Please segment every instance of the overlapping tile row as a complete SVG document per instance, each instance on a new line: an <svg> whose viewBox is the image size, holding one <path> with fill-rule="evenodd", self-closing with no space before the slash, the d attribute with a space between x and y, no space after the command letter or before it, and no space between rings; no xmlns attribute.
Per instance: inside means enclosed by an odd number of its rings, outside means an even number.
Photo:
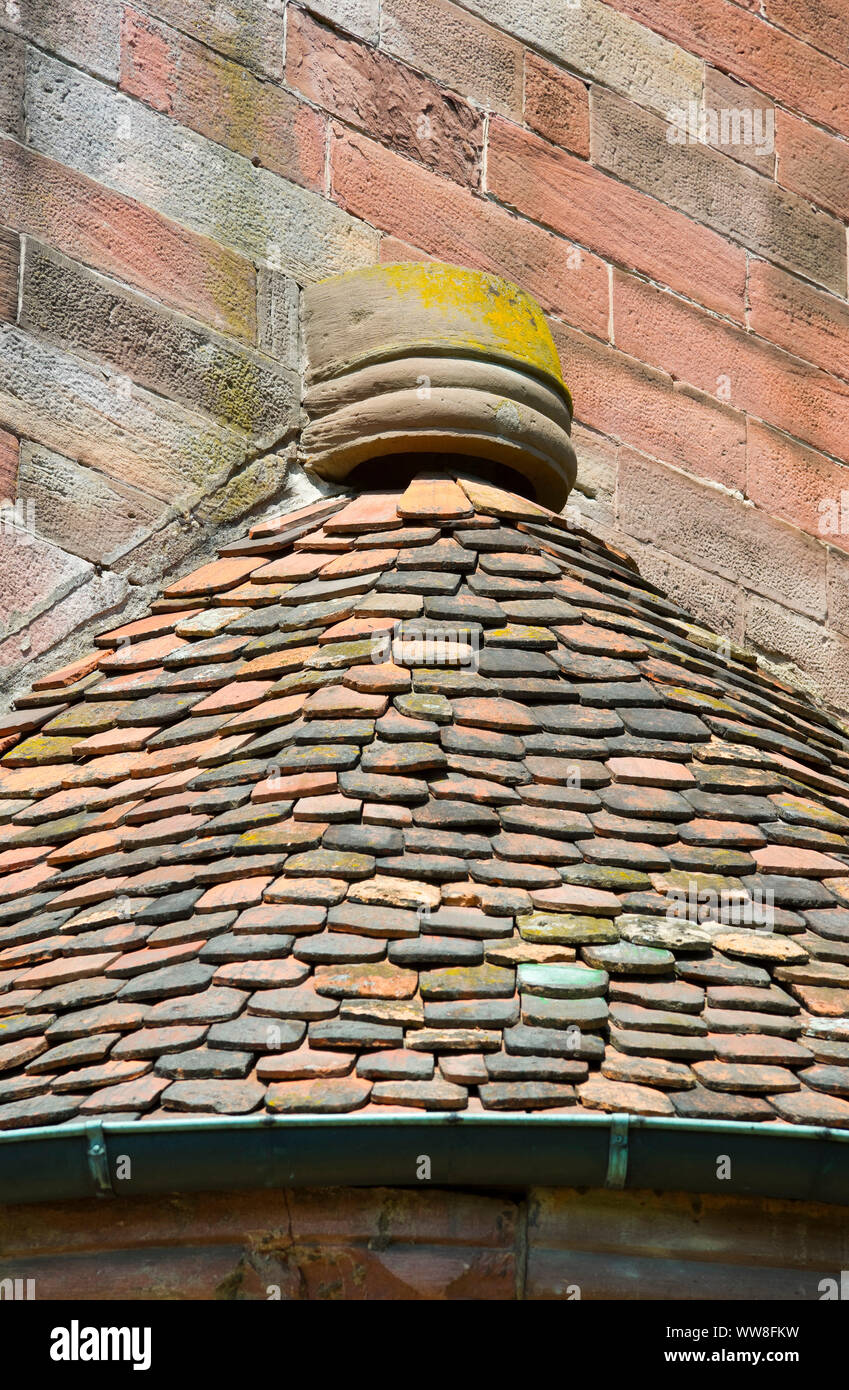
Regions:
<svg viewBox="0 0 849 1390"><path fill-rule="evenodd" d="M169 586L149 617L102 635L91 655L37 685L0 724L0 1129L57 1124L89 1117L428 1110L615 1112L849 1126L849 734L819 707L761 672L748 654L694 626L617 552L532 503L478 481L419 476L406 490L331 498L259 525L217 561Z"/></svg>

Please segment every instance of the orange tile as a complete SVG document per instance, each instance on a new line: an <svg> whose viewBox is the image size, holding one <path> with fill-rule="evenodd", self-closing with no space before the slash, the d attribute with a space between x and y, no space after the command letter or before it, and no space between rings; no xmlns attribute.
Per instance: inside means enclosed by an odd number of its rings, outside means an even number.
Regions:
<svg viewBox="0 0 849 1390"><path fill-rule="evenodd" d="M256 558L243 556L219 559L203 566L171 584L163 593L166 598L209 595L232 587L258 567Z"/></svg>
<svg viewBox="0 0 849 1390"><path fill-rule="evenodd" d="M405 519L447 521L472 516L474 510L467 496L456 482L446 476L421 474L413 480L398 502L398 514Z"/></svg>

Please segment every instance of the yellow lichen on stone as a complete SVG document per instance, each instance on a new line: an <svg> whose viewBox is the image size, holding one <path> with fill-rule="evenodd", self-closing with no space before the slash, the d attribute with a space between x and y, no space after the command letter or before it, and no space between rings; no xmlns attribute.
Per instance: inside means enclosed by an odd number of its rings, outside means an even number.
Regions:
<svg viewBox="0 0 849 1390"><path fill-rule="evenodd" d="M304 294L304 336L307 358L303 404L307 422L301 438L301 455L308 470L338 482L360 465L378 458L419 452L478 460L526 477L539 503L559 511L575 480L576 459L570 436L572 400L563 381L555 345L540 306L520 288L488 273L432 262L361 268L306 287Z"/></svg>
<svg viewBox="0 0 849 1390"><path fill-rule="evenodd" d="M554 379L565 390L557 349L540 307L519 287L492 274L434 262L410 262L356 269L334 278L337 283L356 283L358 295L367 299L369 281L373 282L376 300L390 285L400 301L408 301L419 342L422 342L422 310L428 327L427 340L433 346L456 347L484 355L496 351Z"/></svg>

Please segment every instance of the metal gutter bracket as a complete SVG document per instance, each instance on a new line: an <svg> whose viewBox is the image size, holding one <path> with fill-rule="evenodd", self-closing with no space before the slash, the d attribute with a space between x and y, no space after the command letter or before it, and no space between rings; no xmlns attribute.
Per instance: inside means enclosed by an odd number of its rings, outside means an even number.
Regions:
<svg viewBox="0 0 849 1390"><path fill-rule="evenodd" d="M628 1114L623 1113L610 1116L608 1163L604 1184L606 1188L623 1189L626 1183L629 1154L628 1146L630 1118Z"/></svg>
<svg viewBox="0 0 849 1390"><path fill-rule="evenodd" d="M87 1164L98 1195L115 1195L108 1164L106 1144L101 1122L94 1120L86 1123L85 1130L87 1144L86 1153Z"/></svg>

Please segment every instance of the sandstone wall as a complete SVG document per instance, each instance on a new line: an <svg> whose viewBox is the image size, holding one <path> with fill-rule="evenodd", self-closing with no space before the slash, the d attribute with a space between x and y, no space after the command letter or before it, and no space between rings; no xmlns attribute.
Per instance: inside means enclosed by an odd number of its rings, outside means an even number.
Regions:
<svg viewBox="0 0 849 1390"><path fill-rule="evenodd" d="M0 526L0 664L9 671L2 693L84 649L97 622L141 611L158 580L211 551L217 532L273 500L292 506L310 491L289 463L299 424L298 287L345 269L386 259L433 257L500 272L532 291L548 313L576 401L581 504L600 527L624 531L643 570L704 619L802 677L838 708L849 702L849 327L845 231L849 212L849 8L828 0L524 0L316 0L311 6L276 0L157 0L3 0L0 4L0 496L15 504Z"/></svg>
<svg viewBox="0 0 849 1390"><path fill-rule="evenodd" d="M391 1299L582 1300L602 1299L819 1300L837 1285L849 1259L848 1210L808 1203L668 1193L543 1189L508 1196L465 1191L336 1188L175 1195L0 1208L0 1280L30 1281L35 1300L181 1299L262 1301Z"/></svg>

